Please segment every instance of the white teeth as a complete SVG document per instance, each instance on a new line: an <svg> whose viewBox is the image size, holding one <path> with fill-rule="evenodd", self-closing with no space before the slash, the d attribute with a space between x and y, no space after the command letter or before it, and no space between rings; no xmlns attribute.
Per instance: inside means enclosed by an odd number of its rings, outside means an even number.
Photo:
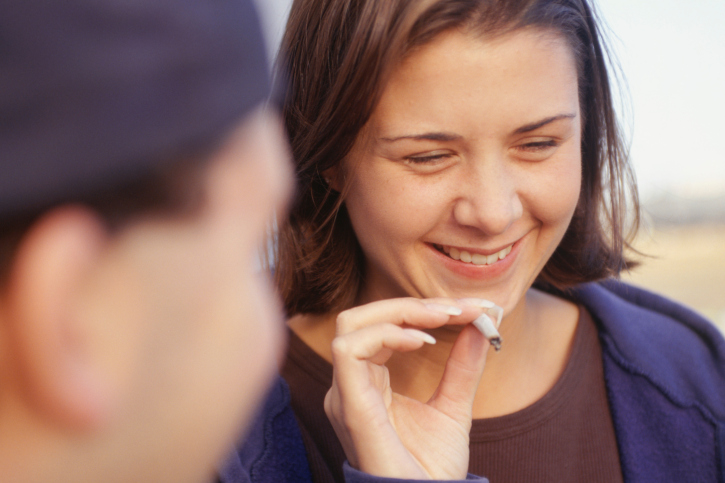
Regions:
<svg viewBox="0 0 725 483"><path fill-rule="evenodd" d="M472 259L472 263L476 265L485 265L487 262L487 257L483 255L479 254L473 254L471 258Z"/></svg>
<svg viewBox="0 0 725 483"><path fill-rule="evenodd" d="M471 263L475 265L490 265L505 258L512 251L512 245L503 249L496 253L489 255L488 256L476 253L472 254L464 250L461 250L454 247L442 246L442 250L453 259L458 261L462 261L466 263Z"/></svg>

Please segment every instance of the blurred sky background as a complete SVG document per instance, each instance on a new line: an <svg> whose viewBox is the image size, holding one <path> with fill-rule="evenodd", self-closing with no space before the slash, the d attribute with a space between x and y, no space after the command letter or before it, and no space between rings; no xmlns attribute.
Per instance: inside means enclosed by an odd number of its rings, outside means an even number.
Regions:
<svg viewBox="0 0 725 483"><path fill-rule="evenodd" d="M623 275L624 279L666 295L696 309L725 330L725 27L725 0L595 0L599 12L605 21L608 43L619 62L621 75L618 108L626 136L631 146L631 159L637 178L644 214L643 227L634 245L645 254L641 266ZM258 0L269 40L270 54L275 55L292 0Z"/></svg>
<svg viewBox="0 0 725 483"><path fill-rule="evenodd" d="M725 0L599 0L600 11L611 28L611 44L619 58L631 98L631 113L621 112L631 137L632 147L631 154L644 200L662 191L672 191L685 197L717 196L725 193L725 153L723 143L725 139L723 115L725 108Z"/></svg>

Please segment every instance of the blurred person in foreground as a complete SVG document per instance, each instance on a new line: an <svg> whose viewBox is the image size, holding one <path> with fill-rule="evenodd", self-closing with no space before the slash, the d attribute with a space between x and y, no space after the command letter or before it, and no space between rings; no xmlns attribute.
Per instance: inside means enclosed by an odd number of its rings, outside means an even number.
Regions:
<svg viewBox="0 0 725 483"><path fill-rule="evenodd" d="M126 2L122 1L69 0L62 2L2 2L0 15L0 482L201 482L215 479L217 465L240 432L246 429L269 385L283 344L279 305L268 284L257 273L254 254L265 236L268 219L285 204L290 185L286 145L278 115L264 107L270 84L259 25L251 0Z"/></svg>

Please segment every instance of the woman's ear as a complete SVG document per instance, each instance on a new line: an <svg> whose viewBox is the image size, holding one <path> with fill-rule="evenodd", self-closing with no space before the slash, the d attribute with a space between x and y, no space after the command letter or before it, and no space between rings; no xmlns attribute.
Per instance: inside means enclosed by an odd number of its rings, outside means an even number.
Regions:
<svg viewBox="0 0 725 483"><path fill-rule="evenodd" d="M344 187L345 181L344 169L339 164L330 168L329 168L322 172L323 179L328 186L333 190L341 193Z"/></svg>
<svg viewBox="0 0 725 483"><path fill-rule="evenodd" d="M47 212L33 224L21 241L11 266L5 295L8 348L13 364L19 396L35 414L53 423L83 430L91 430L106 421L111 405L111 390L88 346L88 335L85 327L73 317L76 295L88 275L104 254L108 238L103 221L91 210L77 206L62 206Z"/></svg>

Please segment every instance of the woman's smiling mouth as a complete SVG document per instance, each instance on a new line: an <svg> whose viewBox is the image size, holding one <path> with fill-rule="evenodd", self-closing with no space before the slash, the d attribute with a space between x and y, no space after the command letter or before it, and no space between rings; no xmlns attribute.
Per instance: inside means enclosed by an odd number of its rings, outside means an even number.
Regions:
<svg viewBox="0 0 725 483"><path fill-rule="evenodd" d="M474 253L455 247L435 244L434 247L440 252L445 254L454 260L475 265L491 265L504 258L509 255L513 247L513 244L506 247L495 253L488 255L478 253Z"/></svg>

